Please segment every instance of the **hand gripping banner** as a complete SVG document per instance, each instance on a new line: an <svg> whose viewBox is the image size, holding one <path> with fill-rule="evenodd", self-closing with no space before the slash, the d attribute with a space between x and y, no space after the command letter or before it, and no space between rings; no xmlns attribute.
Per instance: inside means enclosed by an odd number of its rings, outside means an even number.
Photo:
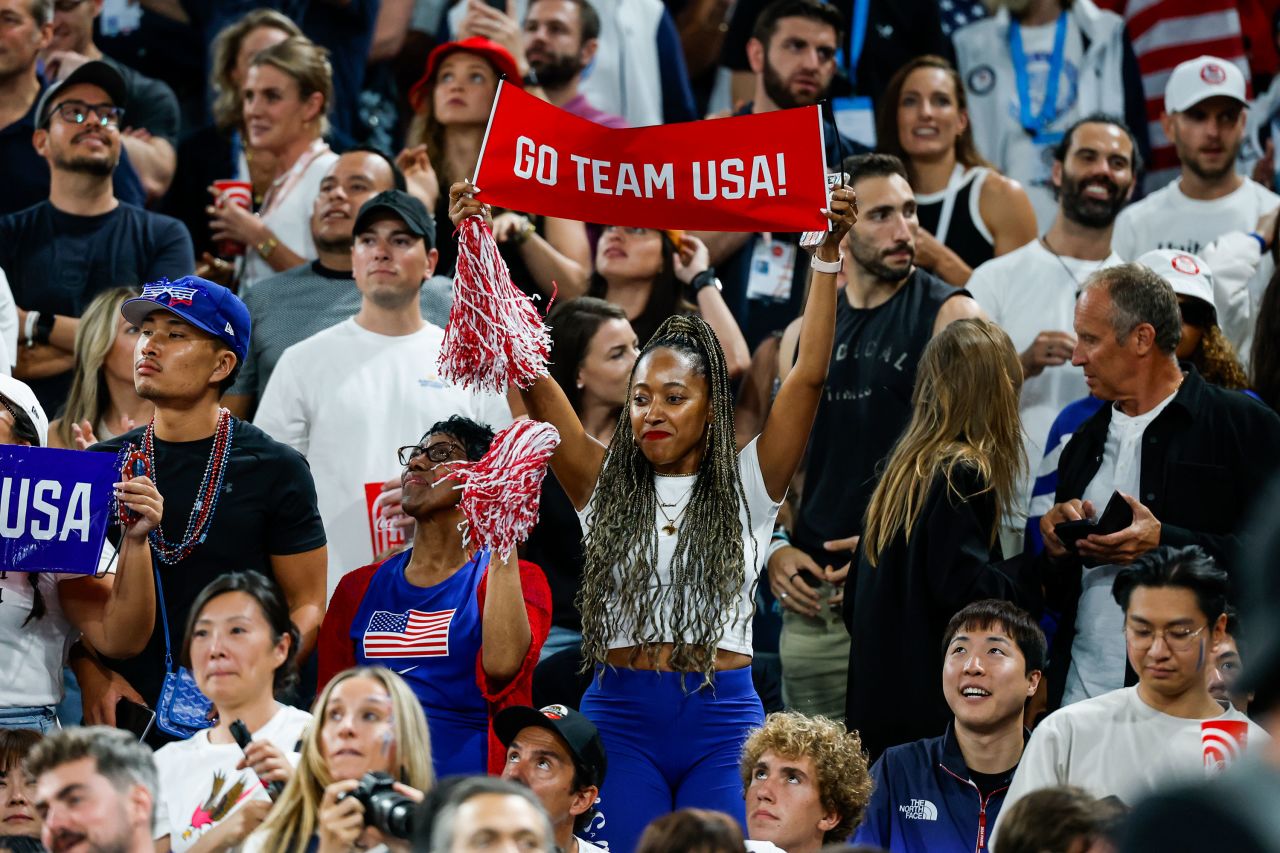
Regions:
<svg viewBox="0 0 1280 853"><path fill-rule="evenodd" d="M827 221L819 211L827 205L822 117L817 106L688 123L613 130L567 113L512 86L499 83L474 180L485 202L512 210L602 224L661 229L797 232L827 229Z"/></svg>
<svg viewBox="0 0 1280 853"><path fill-rule="evenodd" d="M120 478L115 454L7 445L0 447L0 567L9 571L53 571L92 574L97 571L106 531L114 513L113 486Z"/></svg>

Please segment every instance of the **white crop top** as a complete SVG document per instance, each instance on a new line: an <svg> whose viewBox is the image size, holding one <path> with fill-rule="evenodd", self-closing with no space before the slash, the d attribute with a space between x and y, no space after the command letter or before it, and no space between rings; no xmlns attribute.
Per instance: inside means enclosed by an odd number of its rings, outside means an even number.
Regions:
<svg viewBox="0 0 1280 853"><path fill-rule="evenodd" d="M763 563L781 504L771 500L758 461L758 437L740 451L738 457L739 469L747 504L739 509L743 539L745 575L742 588L730 605L729 617L717 648L752 656L752 619L754 608L752 594ZM667 506L655 508L654 524L657 531L657 571L651 585L665 590L659 604L661 610L659 624L670 625L671 610L676 599L672 594L671 564L679 535L664 535L661 531L670 519L678 519L678 527L683 531L698 521L681 515L692 494L697 475L655 477L657 500ZM640 644L635 627L622 613L607 644L611 650ZM584 531L590 531L594 494L578 515ZM661 642L673 642L676 636L662 636ZM693 641L687 634L683 639Z"/></svg>

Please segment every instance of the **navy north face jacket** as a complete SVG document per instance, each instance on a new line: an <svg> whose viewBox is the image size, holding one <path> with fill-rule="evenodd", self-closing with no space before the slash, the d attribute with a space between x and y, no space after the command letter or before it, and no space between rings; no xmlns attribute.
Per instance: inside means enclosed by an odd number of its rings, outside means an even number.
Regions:
<svg viewBox="0 0 1280 853"><path fill-rule="evenodd" d="M893 853L983 853L1014 771L1010 769L1001 786L984 798L970 777L950 723L943 736L921 740L889 748L871 767L874 790L863 821L855 834L854 843L878 846Z"/></svg>

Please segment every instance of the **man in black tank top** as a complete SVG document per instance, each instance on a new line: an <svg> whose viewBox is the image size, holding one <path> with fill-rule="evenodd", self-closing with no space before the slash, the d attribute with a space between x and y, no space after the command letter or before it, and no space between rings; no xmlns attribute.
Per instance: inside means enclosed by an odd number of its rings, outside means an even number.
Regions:
<svg viewBox="0 0 1280 853"><path fill-rule="evenodd" d="M811 433L804 491L788 545L771 549L768 565L769 583L785 610L781 646L784 699L789 707L804 713L843 718L847 683L848 635L838 610L849 562L882 463L909 420L918 359L932 335L957 318L982 316L968 292L951 286L915 266L916 202L900 160L890 155L868 154L848 158L843 166L858 197L859 218L846 240L846 288L838 303L836 333L826 390Z"/></svg>

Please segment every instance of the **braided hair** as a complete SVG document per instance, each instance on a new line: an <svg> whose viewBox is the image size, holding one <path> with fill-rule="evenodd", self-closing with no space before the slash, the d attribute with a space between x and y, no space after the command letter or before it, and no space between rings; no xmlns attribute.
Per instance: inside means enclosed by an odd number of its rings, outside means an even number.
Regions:
<svg viewBox="0 0 1280 853"><path fill-rule="evenodd" d="M644 348L636 366L653 350L668 349L689 357L697 373L707 378L712 416L707 428L704 450L671 563L671 579L667 587L658 582L657 498L653 468L638 446L627 406L623 409L592 499L593 523L584 540L584 569L576 603L582 618L584 667L606 660L609 640L619 624L632 626L640 652L654 656L660 643L674 642L669 664L679 672L701 672L709 685L715 668L716 648L746 576L740 510L747 506L737 460L731 388L721 346L712 328L698 316L673 316L664 321Z"/></svg>

